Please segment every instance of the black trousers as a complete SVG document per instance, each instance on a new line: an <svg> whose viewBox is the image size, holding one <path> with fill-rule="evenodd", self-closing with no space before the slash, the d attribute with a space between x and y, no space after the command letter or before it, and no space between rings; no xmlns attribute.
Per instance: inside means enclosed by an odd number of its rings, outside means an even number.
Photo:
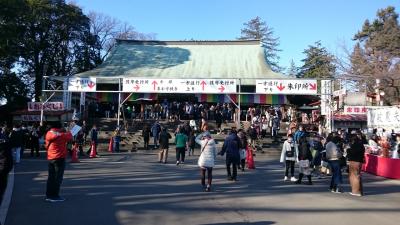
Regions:
<svg viewBox="0 0 400 225"><path fill-rule="evenodd" d="M288 176L289 172L289 169L290 167L291 177L294 177L294 169L295 161L287 160L286 161L285 166L286 164L285 176Z"/></svg>
<svg viewBox="0 0 400 225"><path fill-rule="evenodd" d="M36 152L36 156L39 156L39 149L40 151L39 147L40 149L39 144L39 140L37 139L32 139L31 146L31 153L30 153L32 157L34 154L34 152Z"/></svg>
<svg viewBox="0 0 400 225"><path fill-rule="evenodd" d="M204 187L205 186L205 182L206 172L207 170L207 177L208 183L206 183L210 186L211 186L212 180L212 169L214 168L210 167L204 167L206 168L202 168L200 169L201 175L201 183Z"/></svg>
<svg viewBox="0 0 400 225"><path fill-rule="evenodd" d="M1 172L0 175L0 205L1 205L5 191L7 187L8 179L8 174L4 172Z"/></svg>
<svg viewBox="0 0 400 225"><path fill-rule="evenodd" d="M176 160L182 162L186 161L185 160L185 147L179 148L177 146L176 151Z"/></svg>
<svg viewBox="0 0 400 225"><path fill-rule="evenodd" d="M65 167L65 159L57 159L53 160L49 160L48 167L48 177L47 184L46 197L49 198L54 198L59 197L60 187L63 180L63 178Z"/></svg>
<svg viewBox="0 0 400 225"><path fill-rule="evenodd" d="M226 158L226 162L227 174L228 178L232 178L232 179L236 180L237 176L237 171L238 161L237 159L233 159L229 157ZM232 166L232 172L234 173L231 173L231 164Z"/></svg>

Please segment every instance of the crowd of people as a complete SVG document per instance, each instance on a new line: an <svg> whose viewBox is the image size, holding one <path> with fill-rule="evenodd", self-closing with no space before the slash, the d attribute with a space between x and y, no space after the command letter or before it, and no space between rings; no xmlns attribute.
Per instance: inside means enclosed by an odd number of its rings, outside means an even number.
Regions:
<svg viewBox="0 0 400 225"><path fill-rule="evenodd" d="M378 154L384 157L399 158L400 148L400 135L375 132L368 137L359 130L348 133L340 129L325 136L321 128L321 121L311 119L317 123L311 123L307 115L303 113L300 120L294 109L286 109L282 107L256 108L248 108L245 119L250 121L250 127L246 130L232 127L225 139L221 149L217 149L217 144L209 130L208 121L215 120L217 134L222 134L221 124L227 121L234 120L236 111L229 104L203 105L173 102L169 104L165 102L154 106L155 110L151 110L143 114L144 118L152 118L156 121L152 124L146 123L142 129L142 133L145 149L149 149L151 136L153 140L153 148L159 150L158 163L168 163L168 154L172 137L167 127L160 124L159 119L179 120L183 117L191 119L179 125L174 131L176 154L176 165L184 164L186 155L195 156L196 143L201 151L197 154L201 177L200 182L205 191L211 191L213 169L217 155L225 155L227 179L231 181L237 181L238 169L242 170L255 168L253 154L257 150L256 141L270 136L274 141L279 142L281 123L286 122L290 125L287 130L287 138L284 142L281 153L280 162L285 164L284 181L291 181L300 185L306 179L305 184L312 185L313 179L331 175L329 190L335 193L343 193L343 172L348 172L351 189L350 194L356 196L363 196L361 173L361 167L364 160L364 153ZM56 122L51 126L41 126L34 124L30 127L23 125L16 125L11 129L4 125L0 133L2 150L8 148L9 152L1 151L0 166L1 184L0 191L4 193L7 175L14 163L19 164L25 149L31 149L30 157L40 157L40 139L46 140L44 146L47 152L48 166L49 173L47 185L46 200L52 202L64 201L59 192L65 166L65 159L70 148L69 143L76 143L81 156L88 155L98 145L98 130L95 123L90 129L84 121L78 124L83 128L74 137L64 129L61 123ZM109 151L120 152L119 145L121 139L121 134L118 127L113 133ZM131 113L135 117L135 111L132 107L127 113ZM89 138L89 148L86 153L83 149L88 143ZM298 176L296 179L295 172L298 167ZM106 116L112 113L107 111ZM178 113L181 108L183 113Z"/></svg>
<svg viewBox="0 0 400 225"><path fill-rule="evenodd" d="M299 184L301 183L303 178L307 177L308 181L306 184L313 185L312 176L320 178L323 173L331 176L331 180L329 190L335 193L343 193L343 178L342 173L346 171L349 173L349 180L351 187L350 194L356 196L363 196L363 189L361 175L361 168L364 161L364 155L366 151L371 153L370 147L376 149L375 152L383 157L388 157L391 151L393 158L398 158L400 147L400 134L396 134L384 135L378 142L376 134L370 135L370 139L359 130L354 130L349 133L340 130L336 132L329 133L326 137L315 132L307 132L301 124L298 129L289 134L287 140L284 142L281 154L280 162L285 163L285 170L284 181L289 180L289 170L291 175L290 180ZM300 171L297 180L294 175L296 162Z"/></svg>

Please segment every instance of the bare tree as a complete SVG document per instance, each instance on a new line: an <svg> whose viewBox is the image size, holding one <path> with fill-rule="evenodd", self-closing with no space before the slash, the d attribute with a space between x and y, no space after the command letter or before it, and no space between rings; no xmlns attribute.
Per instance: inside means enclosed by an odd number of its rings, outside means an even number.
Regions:
<svg viewBox="0 0 400 225"><path fill-rule="evenodd" d="M122 22L119 20L108 15L91 11L88 15L90 19L90 29L93 34L98 36L100 43L101 47L101 51L99 51L102 61L107 57L112 48L115 44L115 40L118 39L144 40L153 40L157 37L155 33L151 33L147 34L136 31L136 30L133 26L126 22Z"/></svg>

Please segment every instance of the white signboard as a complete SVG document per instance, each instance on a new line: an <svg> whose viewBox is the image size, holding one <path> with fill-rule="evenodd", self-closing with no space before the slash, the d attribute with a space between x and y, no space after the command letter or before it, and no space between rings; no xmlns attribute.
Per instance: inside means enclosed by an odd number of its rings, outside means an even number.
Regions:
<svg viewBox="0 0 400 225"><path fill-rule="evenodd" d="M96 91L96 78L70 78L68 81L68 91L89 92L94 91Z"/></svg>
<svg viewBox="0 0 400 225"><path fill-rule="evenodd" d="M332 81L330 80L321 80L321 115L326 115L330 114L331 108L330 104L331 104L332 85Z"/></svg>
<svg viewBox="0 0 400 225"><path fill-rule="evenodd" d="M43 111L60 111L64 110L64 103L62 102L48 102L43 105L43 103L41 102L28 102L28 111L41 111L43 106Z"/></svg>
<svg viewBox="0 0 400 225"><path fill-rule="evenodd" d="M357 114L362 115L363 113L363 115L367 114L367 107L365 106L344 106L344 114Z"/></svg>
<svg viewBox="0 0 400 225"><path fill-rule="evenodd" d="M400 128L400 107L393 106L393 107L388 106L386 107L374 107L368 108L367 113L367 115L368 127L373 128L383 128L387 130L389 129L393 129Z"/></svg>
<svg viewBox="0 0 400 225"><path fill-rule="evenodd" d="M263 94L297 94L312 95L316 95L317 93L317 80L306 80L302 79L294 80L273 80L269 79L267 80L256 80L256 93Z"/></svg>
<svg viewBox="0 0 400 225"><path fill-rule="evenodd" d="M236 79L159 79L137 78L123 78L123 92L134 92L157 93L224 93L236 93Z"/></svg>

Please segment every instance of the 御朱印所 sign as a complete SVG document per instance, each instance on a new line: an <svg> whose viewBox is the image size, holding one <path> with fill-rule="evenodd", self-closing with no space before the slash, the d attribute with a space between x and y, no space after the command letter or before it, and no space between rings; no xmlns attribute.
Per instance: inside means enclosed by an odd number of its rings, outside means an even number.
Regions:
<svg viewBox="0 0 400 225"><path fill-rule="evenodd" d="M236 93L236 79L160 79L138 78L123 78L123 92L130 92L153 93L219 93L223 94L228 93Z"/></svg>
<svg viewBox="0 0 400 225"><path fill-rule="evenodd" d="M256 80L256 93L261 94L299 94L312 95L316 95L318 91L317 84L317 80L306 80L302 79L294 80L283 80L268 79L264 80Z"/></svg>
<svg viewBox="0 0 400 225"><path fill-rule="evenodd" d="M69 78L68 81L68 91L87 92L96 91L96 78Z"/></svg>

